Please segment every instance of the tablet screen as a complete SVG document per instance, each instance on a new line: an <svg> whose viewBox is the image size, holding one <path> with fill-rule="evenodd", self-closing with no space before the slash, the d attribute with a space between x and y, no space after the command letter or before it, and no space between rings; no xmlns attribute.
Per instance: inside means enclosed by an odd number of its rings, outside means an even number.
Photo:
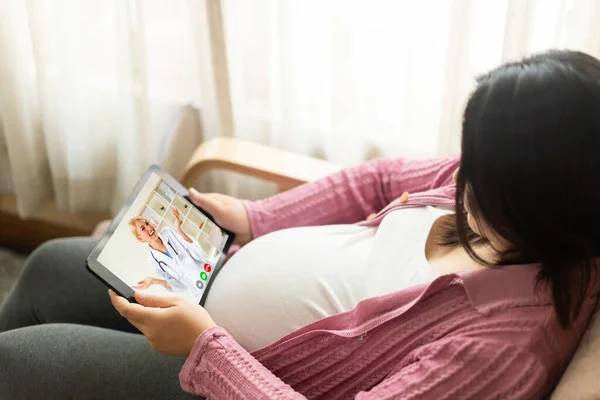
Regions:
<svg viewBox="0 0 600 400"><path fill-rule="evenodd" d="M98 261L123 282L135 290L142 290L158 294L172 293L199 302L210 280L228 240L229 236L188 201L156 173L152 172L98 257Z"/></svg>

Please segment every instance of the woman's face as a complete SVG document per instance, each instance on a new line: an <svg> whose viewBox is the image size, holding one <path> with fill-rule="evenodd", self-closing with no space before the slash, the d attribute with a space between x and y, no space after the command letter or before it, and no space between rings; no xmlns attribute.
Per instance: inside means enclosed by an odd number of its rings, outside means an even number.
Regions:
<svg viewBox="0 0 600 400"><path fill-rule="evenodd" d="M137 233L137 237L139 241L147 243L154 241L156 237L156 231L153 225L146 220L139 220L134 222L135 224Z"/></svg>
<svg viewBox="0 0 600 400"><path fill-rule="evenodd" d="M467 217L467 222L471 230L480 236L485 237L489 241L493 248L498 250L507 248L509 244L505 239L501 237L486 223L484 219L480 217L478 222L474 217L470 206L466 188L464 195L463 203ZM458 167L453 174L454 183L456 183L459 171Z"/></svg>

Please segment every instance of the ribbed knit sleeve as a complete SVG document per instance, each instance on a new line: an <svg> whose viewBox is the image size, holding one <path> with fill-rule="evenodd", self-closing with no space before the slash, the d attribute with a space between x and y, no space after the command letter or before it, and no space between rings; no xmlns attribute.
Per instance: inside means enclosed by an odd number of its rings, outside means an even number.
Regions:
<svg viewBox="0 0 600 400"><path fill-rule="evenodd" d="M371 213L376 213L405 192L420 192L451 184L453 171L457 168L459 160L457 156L428 160L378 159L345 169L332 175L260 201L244 201L248 213L252 232L255 238L270 232L290 227L353 223L363 220Z"/></svg>
<svg viewBox="0 0 600 400"><path fill-rule="evenodd" d="M547 377L547 372L531 353L511 343L465 337L455 337L423 346L411 353L403 363L383 381L369 391L357 393L356 399L366 400L401 399L441 400L446 399L535 399L541 397ZM303 395L297 392L274 375L247 352L221 328L213 328L200 336L180 374L180 381L183 389L193 394L206 396L212 400L227 399L306 399Z"/></svg>
<svg viewBox="0 0 600 400"><path fill-rule="evenodd" d="M427 345L415 350L400 369L368 392L359 393L355 398L360 400L382 399L424 400L433 399L439 400L462 399L537 399L542 397L548 372L532 353L527 350L506 342L466 337L455 337Z"/></svg>
<svg viewBox="0 0 600 400"><path fill-rule="evenodd" d="M197 339L190 355L180 373L180 382L183 389L188 392L214 400L225 399L229 400L242 399L305 399L305 397L295 391L270 372L244 349L221 327L215 327L206 331Z"/></svg>

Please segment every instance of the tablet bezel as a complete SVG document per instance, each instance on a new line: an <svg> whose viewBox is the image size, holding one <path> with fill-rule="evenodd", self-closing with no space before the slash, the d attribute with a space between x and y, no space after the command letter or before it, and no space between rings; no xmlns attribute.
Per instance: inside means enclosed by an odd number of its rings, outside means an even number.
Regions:
<svg viewBox="0 0 600 400"><path fill-rule="evenodd" d="M129 209L140 193L145 184L152 174L156 174L197 209L220 228L224 232L228 235L228 239L224 246L219 259L208 282L205 290L199 304L203 305L209 292L210 288L225 260L228 251L235 238L235 234L217 224L212 215L193 203L190 199L188 190L176 180L166 172L156 165L152 165L148 169L137 183L127 200L113 220L85 262L85 266L89 271L106 285L118 294L131 302L135 302L134 294L134 290L98 261L98 257L121 222Z"/></svg>

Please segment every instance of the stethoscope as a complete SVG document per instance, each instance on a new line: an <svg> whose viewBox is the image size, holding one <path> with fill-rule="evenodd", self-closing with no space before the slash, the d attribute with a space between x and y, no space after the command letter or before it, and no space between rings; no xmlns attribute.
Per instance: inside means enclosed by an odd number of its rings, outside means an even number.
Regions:
<svg viewBox="0 0 600 400"><path fill-rule="evenodd" d="M173 251L179 260L183 260L183 255L180 255L174 248L170 242L168 242L168 245Z"/></svg>
<svg viewBox="0 0 600 400"><path fill-rule="evenodd" d="M150 251L150 253L157 264L162 271L166 274L170 275L164 268L161 264L163 264L168 265L163 261L161 261L156 258L152 251ZM171 248L180 261L183 259L183 255L180 255L168 241L168 246L171 247ZM204 288L204 284L201 280L197 280L196 282L196 286L199 290Z"/></svg>
<svg viewBox="0 0 600 400"><path fill-rule="evenodd" d="M157 259L153 253L153 251L150 251L150 253L157 264L161 270L165 273L167 273L163 266L161 265L163 264L168 265L163 261L161 261ZM180 255L179 252L176 251L170 242L167 242L167 244L171 249L175 255L179 260L183 260L183 255Z"/></svg>

